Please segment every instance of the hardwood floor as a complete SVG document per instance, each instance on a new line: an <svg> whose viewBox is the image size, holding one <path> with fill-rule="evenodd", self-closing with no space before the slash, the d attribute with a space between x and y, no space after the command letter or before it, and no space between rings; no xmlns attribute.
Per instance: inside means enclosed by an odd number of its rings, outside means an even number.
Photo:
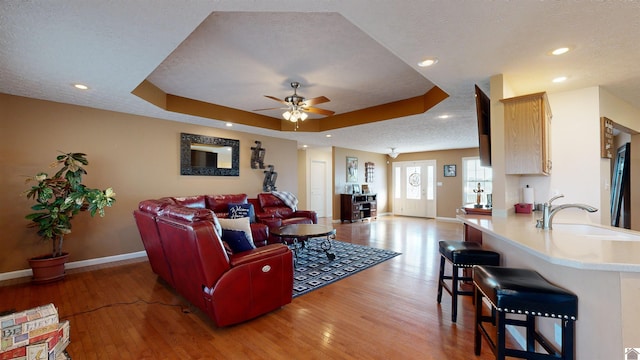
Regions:
<svg viewBox="0 0 640 360"><path fill-rule="evenodd" d="M152 272L146 259L84 269L69 270L64 281L52 284L32 286L26 278L7 281L0 288L0 311L11 309L21 310L52 302L59 308L60 318L69 320L71 325L71 342L67 350L74 359L399 359L492 359L492 355L485 343L481 357L473 353L473 309L470 297L461 297L457 325L450 322L451 299L445 292L441 306L436 303L438 260L438 240L463 238L462 224L426 219L385 216L375 221L349 224L335 224L338 240L398 251L401 255L330 285L296 298L287 306L248 322L227 328L217 328L200 312L192 308Z"/></svg>

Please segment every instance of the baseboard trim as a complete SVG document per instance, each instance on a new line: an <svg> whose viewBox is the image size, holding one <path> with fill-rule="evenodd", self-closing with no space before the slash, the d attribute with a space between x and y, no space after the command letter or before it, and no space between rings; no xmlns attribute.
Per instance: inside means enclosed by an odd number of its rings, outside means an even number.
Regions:
<svg viewBox="0 0 640 360"><path fill-rule="evenodd" d="M103 264L125 260L133 259L147 256L146 251L141 251L137 252L111 256L84 260L66 263L64 268L71 269ZM32 269L25 269L4 273L0 273L0 281L1 281L24 277L32 277Z"/></svg>

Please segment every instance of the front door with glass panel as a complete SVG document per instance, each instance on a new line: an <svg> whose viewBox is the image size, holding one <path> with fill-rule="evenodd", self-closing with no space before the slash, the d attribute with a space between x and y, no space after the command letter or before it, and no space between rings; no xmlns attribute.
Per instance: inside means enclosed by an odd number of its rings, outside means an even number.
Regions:
<svg viewBox="0 0 640 360"><path fill-rule="evenodd" d="M436 160L426 160L428 161L404 162L393 162L393 211L395 215L413 216L420 217L436 217L435 178L435 172Z"/></svg>

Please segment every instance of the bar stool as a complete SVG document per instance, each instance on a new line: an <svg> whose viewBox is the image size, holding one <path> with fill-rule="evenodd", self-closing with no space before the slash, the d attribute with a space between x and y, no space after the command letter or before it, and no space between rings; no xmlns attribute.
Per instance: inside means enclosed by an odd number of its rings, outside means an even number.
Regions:
<svg viewBox="0 0 640 360"><path fill-rule="evenodd" d="M528 359L575 359L575 321L577 317L577 306L578 300L576 295L564 289L551 284L534 270L487 266L476 266L472 277L475 287L476 322L474 334L475 338L474 350L476 355L480 355L481 349L481 336L485 337L497 359L503 359L507 356ZM560 350L548 341L536 328L536 317L546 317L560 319L562 324L561 329L561 338L562 342ZM505 339L506 325L513 325L526 328L526 351L506 347ZM483 296L487 298L491 305L491 316L483 315ZM491 322L495 327L495 343L482 323ZM523 315L525 319L506 318L506 314L514 314ZM536 352L536 342L545 350L547 354Z"/></svg>
<svg viewBox="0 0 640 360"><path fill-rule="evenodd" d="M469 296L473 296L474 290L461 290L459 287L459 281L473 281L472 277L468 275L464 275L460 276L459 271L466 269L470 271L474 265L493 265L498 266L500 262L500 255L496 252L483 249L481 245L475 242L457 241L439 241L439 251L441 256L437 297L437 302L441 303L443 286L452 297L452 313L451 320L455 323L457 319L457 315L458 295ZM445 275L445 264L448 260L452 265L452 275ZM445 280L451 280L451 286L445 283Z"/></svg>

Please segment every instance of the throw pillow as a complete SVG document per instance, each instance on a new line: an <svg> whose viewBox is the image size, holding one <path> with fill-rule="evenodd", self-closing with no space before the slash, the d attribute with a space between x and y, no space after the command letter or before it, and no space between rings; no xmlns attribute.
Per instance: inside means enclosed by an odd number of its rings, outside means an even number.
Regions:
<svg viewBox="0 0 640 360"><path fill-rule="evenodd" d="M255 223L255 213L254 209L253 204L247 203L243 203L237 204L230 203L228 206L228 217L232 219L240 218L244 217L248 217L251 223Z"/></svg>
<svg viewBox="0 0 640 360"><path fill-rule="evenodd" d="M253 243L253 239L248 216L243 218L233 219L218 218L220 225L223 230L223 234L225 229L228 230L237 230L245 232L246 236L250 243L253 248L256 246Z"/></svg>
<svg viewBox="0 0 640 360"><path fill-rule="evenodd" d="M222 239L230 248L233 253L237 253L244 252L250 250L254 248L252 243L250 243L244 231L238 230L234 230L222 229Z"/></svg>

